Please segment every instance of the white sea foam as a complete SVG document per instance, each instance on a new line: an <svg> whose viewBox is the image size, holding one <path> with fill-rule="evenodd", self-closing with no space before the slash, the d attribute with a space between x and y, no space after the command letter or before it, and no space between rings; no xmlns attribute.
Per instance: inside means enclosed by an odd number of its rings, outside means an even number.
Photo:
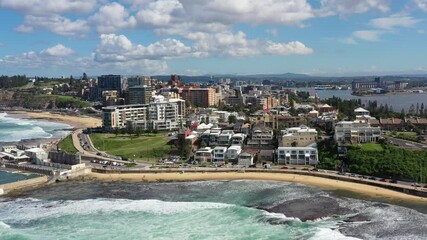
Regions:
<svg viewBox="0 0 427 240"><path fill-rule="evenodd" d="M69 129L73 128L70 125L41 120L34 120L24 119L17 117L11 117L6 113L0 113L0 142L11 142L20 141L26 139L47 139L55 137L56 138L60 138L67 135L70 131L63 131L63 129Z"/></svg>
<svg viewBox="0 0 427 240"><path fill-rule="evenodd" d="M86 215L99 213L122 212L139 212L157 215L165 215L209 209L216 209L232 207L235 205L218 203L202 202L166 202L158 200L138 200L116 199L93 199L74 201L43 201L29 198L31 199L20 199L13 201L0 203L0 214L3 220L24 221L24 222L43 218L56 217L68 215Z"/></svg>
<svg viewBox="0 0 427 240"><path fill-rule="evenodd" d="M318 230L315 234L315 235L310 238L310 240L359 240L359 238L357 238L346 236L342 234L337 230L333 230L328 228L318 228Z"/></svg>
<svg viewBox="0 0 427 240"><path fill-rule="evenodd" d="M284 214L280 213L276 213L270 212L265 211L264 214L267 218L278 219L285 221L296 221L300 222L302 221L298 218L292 217L288 217Z"/></svg>
<svg viewBox="0 0 427 240"><path fill-rule="evenodd" d="M9 225L1 221L0 222L0 229L7 229L11 228Z"/></svg>

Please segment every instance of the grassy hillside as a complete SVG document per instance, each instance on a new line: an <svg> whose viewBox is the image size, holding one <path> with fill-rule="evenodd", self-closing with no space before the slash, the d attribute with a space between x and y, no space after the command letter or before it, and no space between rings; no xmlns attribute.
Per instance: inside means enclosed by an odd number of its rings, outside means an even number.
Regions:
<svg viewBox="0 0 427 240"><path fill-rule="evenodd" d="M61 151L72 154L76 154L78 152L76 148L75 148L73 144L72 137L73 136L69 135L61 141L58 145Z"/></svg>

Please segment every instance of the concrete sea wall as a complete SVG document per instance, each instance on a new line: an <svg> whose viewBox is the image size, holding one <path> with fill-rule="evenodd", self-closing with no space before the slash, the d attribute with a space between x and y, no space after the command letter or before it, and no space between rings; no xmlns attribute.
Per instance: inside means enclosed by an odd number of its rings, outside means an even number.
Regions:
<svg viewBox="0 0 427 240"><path fill-rule="evenodd" d="M48 177L46 176L41 176L43 177L38 177L36 178L19 181L0 185L0 195L5 194L6 194L11 191L25 188L34 187L45 183L48 181Z"/></svg>

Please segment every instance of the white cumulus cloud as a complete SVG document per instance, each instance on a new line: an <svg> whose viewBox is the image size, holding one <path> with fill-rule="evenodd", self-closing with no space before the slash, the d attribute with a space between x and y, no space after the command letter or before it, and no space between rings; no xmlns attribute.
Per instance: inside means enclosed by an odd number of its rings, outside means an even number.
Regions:
<svg viewBox="0 0 427 240"><path fill-rule="evenodd" d="M391 1L387 0L320 0L321 6L319 13L322 15L345 15L359 13L364 13L373 10L378 10L382 12L387 12L390 8L389 6Z"/></svg>
<svg viewBox="0 0 427 240"><path fill-rule="evenodd" d="M146 59L157 60L190 57L204 57L215 56L238 57L247 57L261 55L301 55L312 54L314 50L297 41L279 43L254 39L248 39L245 33L241 31L235 33L228 31L219 33L203 33L205 32L190 33L186 38L194 44L188 46L179 40L170 38L164 39L145 46L140 44L133 44L125 35L105 34L100 35L100 43L95 51L95 60L99 62L122 62Z"/></svg>
<svg viewBox="0 0 427 240"><path fill-rule="evenodd" d="M113 33L119 30L123 29L132 28L136 26L136 21L135 17L130 15L126 8L118 3L114 2L113 3L102 6L99 10L95 15L90 18L95 23L98 33Z"/></svg>
<svg viewBox="0 0 427 240"><path fill-rule="evenodd" d="M0 3L0 7L9 9L25 13L31 15L48 15L62 13L88 13L94 10L97 4L97 0L2 0Z"/></svg>
<svg viewBox="0 0 427 240"><path fill-rule="evenodd" d="M427 0L414 0L415 5L422 10L422 11L427 12Z"/></svg>
<svg viewBox="0 0 427 240"><path fill-rule="evenodd" d="M59 35L72 36L82 36L89 32L90 28L86 20L80 19L73 21L65 17L59 15L45 16L40 16L26 15L24 21L25 22L14 30L21 32L31 32L38 29L48 30Z"/></svg>
<svg viewBox="0 0 427 240"><path fill-rule="evenodd" d="M70 56L74 54L74 50L70 49L72 48L65 47L65 46L61 44L58 44L54 46L41 51L40 54L45 56L56 57L65 57Z"/></svg>
<svg viewBox="0 0 427 240"><path fill-rule="evenodd" d="M34 51L30 51L23 53L19 55L8 55L0 59L2 65L15 66L23 68L36 68L50 66L70 66L71 56L75 53L72 49L60 44L55 45L55 46L42 50L39 52Z"/></svg>

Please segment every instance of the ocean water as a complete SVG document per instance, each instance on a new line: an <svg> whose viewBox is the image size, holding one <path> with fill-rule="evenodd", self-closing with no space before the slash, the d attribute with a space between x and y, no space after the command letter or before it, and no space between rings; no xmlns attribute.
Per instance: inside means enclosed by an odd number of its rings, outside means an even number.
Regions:
<svg viewBox="0 0 427 240"><path fill-rule="evenodd" d="M24 119L18 116L12 115L14 116L9 115L6 113L0 113L0 142L17 142L22 140L35 139L51 139L60 138L67 135L70 131L65 130L73 128L70 125L61 123L53 122L45 120L36 120Z"/></svg>
<svg viewBox="0 0 427 240"><path fill-rule="evenodd" d="M161 239L318 239L426 239L427 235L426 223L427 216L420 212L403 207L357 199L334 196L327 192L300 184L266 181L208 181L204 182L174 183L125 183L71 182L61 183L21 195L15 198L0 198L0 239ZM325 216L309 220L301 220L295 213L304 215L306 211L331 212L330 216ZM284 212L270 210L276 206L292 206ZM334 204L338 204L343 209L339 215L332 209ZM304 204L298 206L299 201Z"/></svg>
<svg viewBox="0 0 427 240"><path fill-rule="evenodd" d="M0 170L0 185L13 182L30 179L33 178L37 177L40 175L34 174L19 173L3 171Z"/></svg>

